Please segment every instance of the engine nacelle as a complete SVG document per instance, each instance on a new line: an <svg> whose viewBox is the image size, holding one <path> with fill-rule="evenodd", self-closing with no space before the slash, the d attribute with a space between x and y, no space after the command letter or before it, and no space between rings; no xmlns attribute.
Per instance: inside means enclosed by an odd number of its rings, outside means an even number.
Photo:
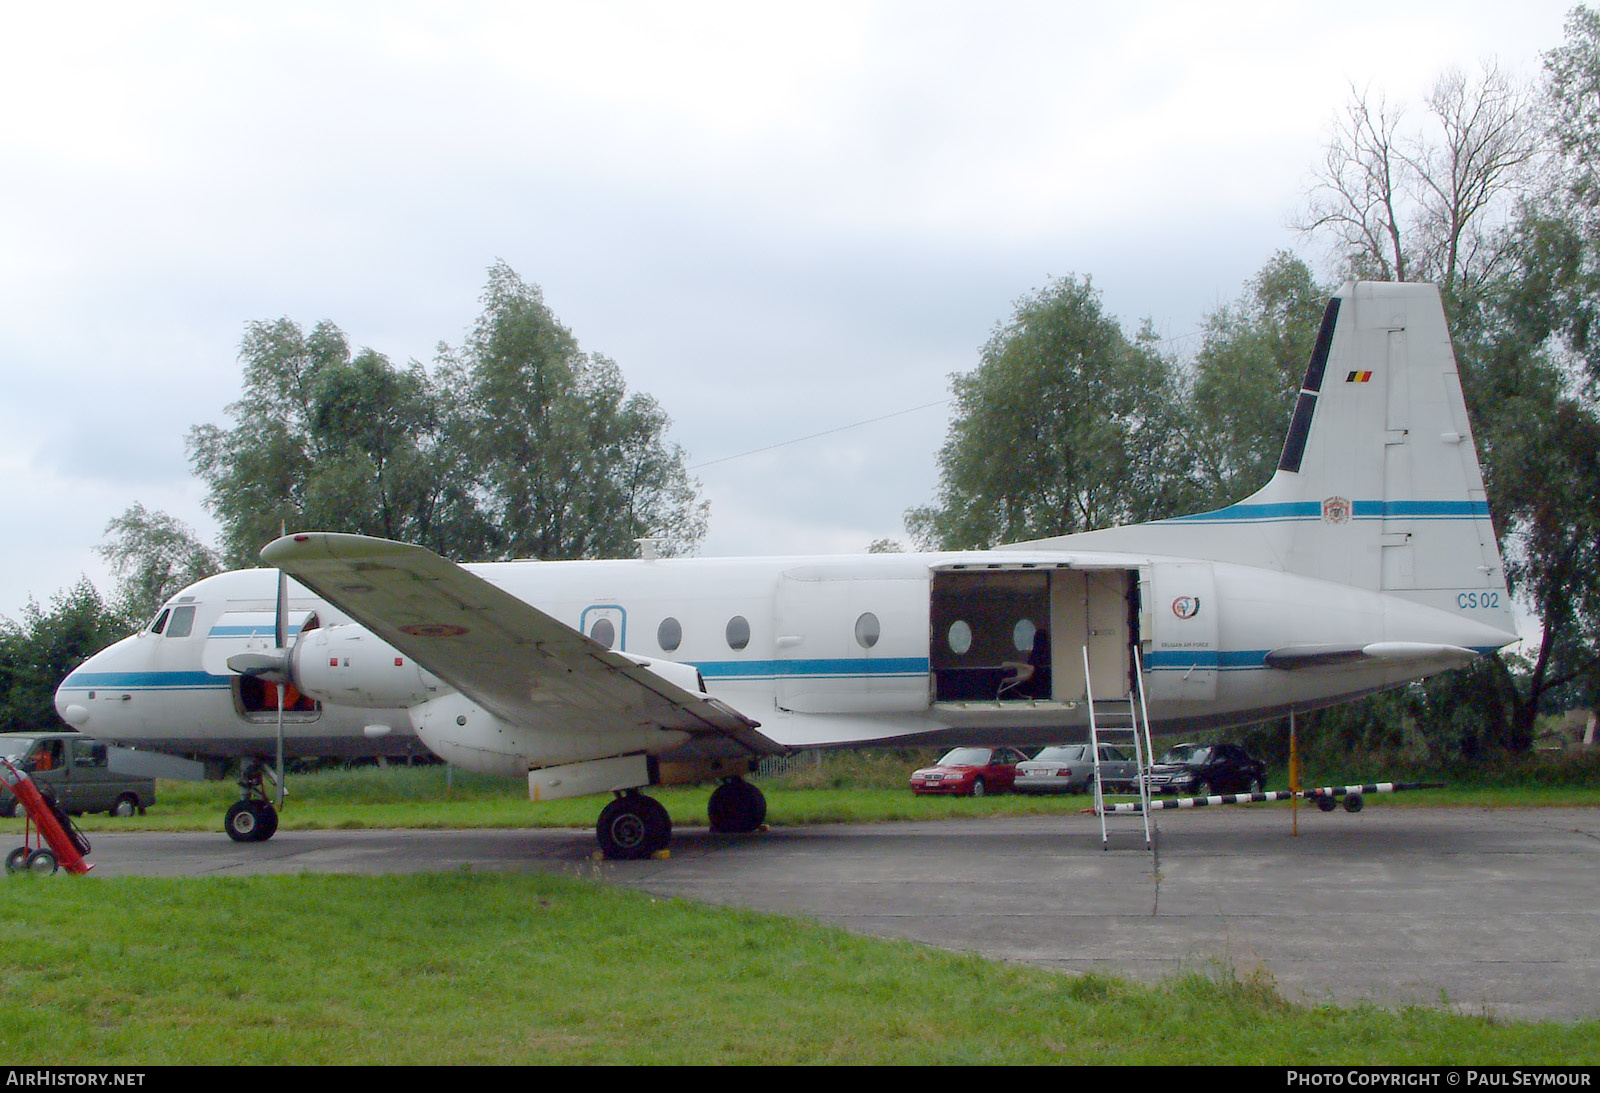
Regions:
<svg viewBox="0 0 1600 1093"><path fill-rule="evenodd" d="M692 665L625 652L619 654L654 673L669 682L692 694L705 694L706 690L699 670Z"/></svg>
<svg viewBox="0 0 1600 1093"><path fill-rule="evenodd" d="M415 706L437 696L443 686L436 677L362 627L348 623L306 631L293 650L292 673L294 684L301 692L326 704L350 707L395 709Z"/></svg>

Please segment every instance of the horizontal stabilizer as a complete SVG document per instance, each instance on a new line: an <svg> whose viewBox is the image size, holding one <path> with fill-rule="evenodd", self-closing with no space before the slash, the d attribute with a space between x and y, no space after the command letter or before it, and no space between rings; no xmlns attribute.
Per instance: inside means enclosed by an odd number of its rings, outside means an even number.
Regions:
<svg viewBox="0 0 1600 1093"><path fill-rule="evenodd" d="M1427 663L1433 671L1463 665L1480 656L1478 651L1460 646L1415 642L1377 642L1363 645L1315 645L1291 646L1273 650L1266 654L1264 661L1267 667L1291 671L1312 669L1333 670L1349 667L1371 668L1375 663L1386 663L1409 668Z"/></svg>

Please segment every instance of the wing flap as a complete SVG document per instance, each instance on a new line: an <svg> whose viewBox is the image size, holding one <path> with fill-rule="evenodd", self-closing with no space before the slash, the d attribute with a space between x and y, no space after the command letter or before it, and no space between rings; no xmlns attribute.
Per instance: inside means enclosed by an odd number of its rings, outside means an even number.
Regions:
<svg viewBox="0 0 1600 1093"><path fill-rule="evenodd" d="M728 736L760 755L784 750L756 730L760 724L710 696L686 690L631 657L610 650L485 579L423 547L363 536L334 533L304 533L282 537L262 550L262 560L285 571L392 646L502 720L527 727L604 728L625 724Z"/></svg>

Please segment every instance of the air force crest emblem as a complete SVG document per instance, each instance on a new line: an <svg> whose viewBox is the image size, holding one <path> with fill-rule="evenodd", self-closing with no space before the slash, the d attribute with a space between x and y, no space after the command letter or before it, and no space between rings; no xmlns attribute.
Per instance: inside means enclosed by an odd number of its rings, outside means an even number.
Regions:
<svg viewBox="0 0 1600 1093"><path fill-rule="evenodd" d="M1336 496L1325 499L1322 505L1322 521L1331 524L1343 524L1350 521L1352 513L1351 502L1346 498Z"/></svg>

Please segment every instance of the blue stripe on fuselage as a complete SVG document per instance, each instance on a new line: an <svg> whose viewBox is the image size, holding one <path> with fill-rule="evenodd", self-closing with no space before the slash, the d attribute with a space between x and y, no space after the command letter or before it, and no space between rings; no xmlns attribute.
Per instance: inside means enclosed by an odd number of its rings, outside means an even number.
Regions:
<svg viewBox="0 0 1600 1093"><path fill-rule="evenodd" d="M1261 669L1265 667L1264 659L1269 650L1252 650L1226 651L1193 649L1195 650L1155 650L1145 654L1141 663L1145 670L1158 671L1191 669L1233 671Z"/></svg>
<svg viewBox="0 0 1600 1093"><path fill-rule="evenodd" d="M207 638L248 638L252 637L275 638L276 634L275 627L272 623L260 624L213 625L207 633ZM297 635L301 629L298 625L291 625L286 628L286 635L291 637Z"/></svg>
<svg viewBox="0 0 1600 1093"><path fill-rule="evenodd" d="M817 678L881 678L915 676L926 676L931 669L928 658L903 658L861 658L690 662L706 679L763 678L798 676Z"/></svg>
<svg viewBox="0 0 1600 1093"><path fill-rule="evenodd" d="M215 675L202 671L140 671L136 672L74 672L61 684L61 688L88 689L102 688L132 690L137 689L154 690L228 688L232 677Z"/></svg>
<svg viewBox="0 0 1600 1093"><path fill-rule="evenodd" d="M1489 519L1487 501L1369 501L1355 501L1352 506L1352 520L1390 519L1463 520ZM1252 523L1321 521L1322 504L1313 500L1264 504L1236 504L1219 510L1159 521L1166 524L1223 523Z"/></svg>

